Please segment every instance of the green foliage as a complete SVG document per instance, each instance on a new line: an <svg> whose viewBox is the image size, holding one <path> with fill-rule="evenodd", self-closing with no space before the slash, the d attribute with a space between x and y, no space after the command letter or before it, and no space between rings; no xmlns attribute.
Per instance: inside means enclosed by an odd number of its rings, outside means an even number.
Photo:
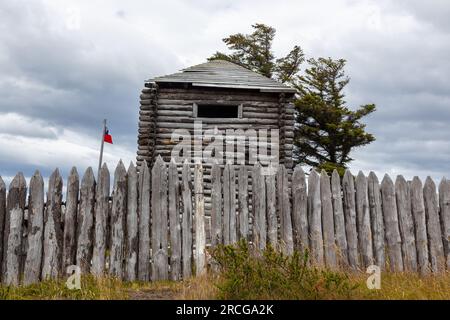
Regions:
<svg viewBox="0 0 450 320"><path fill-rule="evenodd" d="M339 165L335 163L331 163L331 162L326 161L320 164L316 167L316 171L320 174L322 170L324 170L328 173L332 173L335 169L338 172L339 176L343 177L345 173L346 167Z"/></svg>
<svg viewBox="0 0 450 320"><path fill-rule="evenodd" d="M349 155L354 148L363 146L375 140L374 136L365 132L365 125L360 121L363 117L375 111L375 104L362 105L358 110L353 111L346 107L344 89L349 82L349 78L345 74L344 69L346 61L342 59L321 58L308 60L309 67L301 74L300 70L301 64L306 60L301 47L297 45L284 57L276 59L272 50L272 45L276 32L275 28L262 24L253 24L253 33L249 34L237 33L223 39L231 53L217 52L207 60L221 59L233 62L266 76L288 84L297 89L297 93L295 103L297 111L296 116L296 131L294 157L295 162L312 166L319 169L324 169L330 174L335 168L342 175L348 163L353 160Z"/></svg>
<svg viewBox="0 0 450 320"><path fill-rule="evenodd" d="M300 70L300 66L303 62L305 58L304 59L304 54L301 48L296 45L288 55L282 58L277 59L274 68L275 78L279 81L283 83L290 83L295 85L295 77Z"/></svg>
<svg viewBox="0 0 450 320"><path fill-rule="evenodd" d="M276 33L274 28L266 25L257 23L252 25L253 33L249 34L244 34L240 33L231 35L223 40L232 52L231 54L226 54L221 52L217 52L207 60L218 60L216 59L231 61L270 78L274 77L282 82L290 82L298 72L301 64L304 60L304 55L302 50L299 46L295 46L288 55L282 58L276 59L272 50L272 43Z"/></svg>
<svg viewBox="0 0 450 320"><path fill-rule="evenodd" d="M364 146L375 140L373 135L365 132L365 125L360 121L363 117L375 111L375 104L364 105L355 111L351 110L346 106L344 88L349 83L349 79L345 74L344 69L346 61L342 59L336 61L330 58L308 59L309 67L305 71L304 75L298 77L296 85L299 97L295 102L297 111L296 120L297 124L295 140L296 147L295 156L296 162L324 169L330 174L336 168L341 175L349 162L353 160L350 156L350 151L356 147Z"/></svg>
<svg viewBox="0 0 450 320"><path fill-rule="evenodd" d="M302 254L296 252L291 256L284 255L269 247L262 252L251 249L247 242L241 241L235 246L220 246L212 250L212 256L218 263L221 269L221 280L217 285L219 289L218 299L348 299L357 286L351 284L346 274L308 266L308 253Z"/></svg>

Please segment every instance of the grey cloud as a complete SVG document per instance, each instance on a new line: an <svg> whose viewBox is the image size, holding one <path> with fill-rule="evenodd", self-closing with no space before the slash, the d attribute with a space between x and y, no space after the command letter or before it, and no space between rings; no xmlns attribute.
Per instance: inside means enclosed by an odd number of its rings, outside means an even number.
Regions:
<svg viewBox="0 0 450 320"><path fill-rule="evenodd" d="M397 1L393 1L393 7L404 12L411 14L422 21L443 30L448 33L450 26L450 22L449 18L450 14L450 9L449 4L447 0L434 0L430 1L412 0L401 0Z"/></svg>
<svg viewBox="0 0 450 320"><path fill-rule="evenodd" d="M49 139L56 139L58 135L62 130L54 126L47 122L32 120L34 119L26 118L22 117L16 114L6 114L0 113L0 134L4 134L18 136L38 138Z"/></svg>
<svg viewBox="0 0 450 320"><path fill-rule="evenodd" d="M126 134L136 123L139 91L149 74L162 72L162 67L170 61L171 53L161 52L156 45L154 51L141 52L135 60L133 56L139 45L135 39L119 39L125 43L114 42L114 35L109 35L111 39L110 51L106 46L107 42L103 39L104 44L97 44L97 39L89 37L89 33L81 31L53 30L51 23L53 17L38 3L24 5L19 2L6 2L5 19L0 22L2 31L0 49L0 54L8 58L8 63L0 65L0 69L7 69L8 79L0 78L0 92L5 98L0 101L0 112L21 112L30 116L55 121L64 126L82 126L87 130L98 127L99 120L107 117L118 124L115 128L116 132ZM23 6L29 9L24 11Z"/></svg>
<svg viewBox="0 0 450 320"><path fill-rule="evenodd" d="M116 11L116 16L122 19L125 19L126 15L126 12L123 10L120 10Z"/></svg>

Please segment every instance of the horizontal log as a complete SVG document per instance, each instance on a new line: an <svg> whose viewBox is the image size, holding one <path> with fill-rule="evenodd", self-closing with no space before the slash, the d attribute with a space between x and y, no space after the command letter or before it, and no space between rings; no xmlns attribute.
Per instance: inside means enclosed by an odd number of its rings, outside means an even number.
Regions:
<svg viewBox="0 0 450 320"><path fill-rule="evenodd" d="M155 94L150 92L151 93L143 93L140 95L140 99L143 100L147 100L155 98L156 95Z"/></svg>
<svg viewBox="0 0 450 320"><path fill-rule="evenodd" d="M157 132L164 132L160 130L169 129L173 129L169 131L172 131L175 129L194 129L194 123L182 123L162 122L158 122ZM278 126L275 124L262 124L257 122L255 123L233 123L233 129L278 129ZM202 123L202 130L213 129L216 127L220 130L225 129L230 129L230 123Z"/></svg>
<svg viewBox="0 0 450 320"><path fill-rule="evenodd" d="M138 150L137 153L138 156L152 156L152 153L148 151L144 150Z"/></svg>
<svg viewBox="0 0 450 320"><path fill-rule="evenodd" d="M144 100L140 100L140 104L143 105L152 105L153 101L152 99L146 99Z"/></svg>
<svg viewBox="0 0 450 320"><path fill-rule="evenodd" d="M227 102L238 102L243 103L250 101L267 102L278 103L277 95L260 93L254 94L240 94L236 92L217 93L209 91L207 92L196 91L191 89L183 92L177 92L173 91L171 92L164 90L159 90L159 99L182 100L212 101Z"/></svg>
<svg viewBox="0 0 450 320"><path fill-rule="evenodd" d="M248 118L267 119L274 119L278 120L279 116L279 114L274 112L271 113L267 112L248 112L244 110L243 113L243 118Z"/></svg>
<svg viewBox="0 0 450 320"><path fill-rule="evenodd" d="M183 104L179 104L179 105L167 103L161 103L159 100L158 102L158 110L170 110L177 111L175 110L186 111L191 111L192 113L193 107L193 103L191 102L187 102Z"/></svg>
<svg viewBox="0 0 450 320"><path fill-rule="evenodd" d="M193 113L192 110L167 110L158 108L157 112L157 116L172 116L179 117L177 116L186 117L192 117Z"/></svg>
<svg viewBox="0 0 450 320"><path fill-rule="evenodd" d="M155 115L155 114L154 110L140 110L139 113L139 115L147 115L145 116Z"/></svg>
<svg viewBox="0 0 450 320"><path fill-rule="evenodd" d="M247 124L258 125L277 125L278 123L277 119L251 118L243 118L239 119L229 118L221 119L223 118L198 118L174 116L158 116L157 118L158 126L163 127L162 123L191 123L193 124L194 120L201 120L203 124L207 125L209 124L214 125L219 124L223 126L229 124L239 124L243 125ZM149 121L152 119L149 117L142 116L139 118L147 121Z"/></svg>
<svg viewBox="0 0 450 320"><path fill-rule="evenodd" d="M284 136L286 137L293 138L295 137L295 133L292 131L286 131L288 132L284 132Z"/></svg>
<svg viewBox="0 0 450 320"><path fill-rule="evenodd" d="M254 103L244 103L243 106L243 112L249 112L268 113L274 113L279 114L279 106L276 104L256 102L252 102Z"/></svg>

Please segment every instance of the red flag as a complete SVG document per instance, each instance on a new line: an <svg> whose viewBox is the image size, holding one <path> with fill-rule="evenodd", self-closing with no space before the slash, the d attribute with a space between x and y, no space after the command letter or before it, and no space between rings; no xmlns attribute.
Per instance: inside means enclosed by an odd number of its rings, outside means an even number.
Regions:
<svg viewBox="0 0 450 320"><path fill-rule="evenodd" d="M104 138L104 142L108 143L113 144L112 137L109 133L109 130L106 130L105 133Z"/></svg>

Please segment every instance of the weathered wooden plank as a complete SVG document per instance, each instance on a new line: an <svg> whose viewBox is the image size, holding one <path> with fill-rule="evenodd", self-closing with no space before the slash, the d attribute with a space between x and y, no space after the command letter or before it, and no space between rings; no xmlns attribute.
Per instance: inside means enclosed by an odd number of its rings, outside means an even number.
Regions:
<svg viewBox="0 0 450 320"><path fill-rule="evenodd" d="M221 172L221 168L219 164L215 163L212 167L211 173L212 177L211 206L211 244L213 247L217 245L222 243L223 239L222 234L222 191Z"/></svg>
<svg viewBox="0 0 450 320"><path fill-rule="evenodd" d="M420 179L416 176L412 179L411 188L411 204L412 214L414 219L415 233L415 237L417 253L418 268L421 274L425 274L429 273L430 269L429 262L429 255L427 233L425 210L424 203L422 183Z"/></svg>
<svg viewBox="0 0 450 320"><path fill-rule="evenodd" d="M158 105L165 108L170 107L175 107L188 109L193 110L193 103L208 104L213 103L217 103L217 99L222 101L220 102L228 105L236 105L241 103L246 100L241 100L245 96L236 97L233 93L233 97L229 97L227 98L223 95L217 95L213 93L209 95L190 94L178 94L175 96L171 94L162 93L162 94L158 100ZM252 99L250 104L254 107L264 107L273 108L276 104L272 101L268 101L264 102L264 99L259 99L251 98L247 96L248 99Z"/></svg>
<svg viewBox="0 0 450 320"><path fill-rule="evenodd" d="M41 274L42 261L43 245L44 223L44 182L40 173L37 170L30 181L30 194L28 204L28 245L24 269L23 285L28 285L39 282Z"/></svg>
<svg viewBox="0 0 450 320"><path fill-rule="evenodd" d="M4 239L2 279L2 283L8 286L11 285L15 286L19 285L20 277L20 268L22 252L22 239L24 212L27 191L25 178L21 172L15 176L10 185L7 197L7 203L4 234Z"/></svg>
<svg viewBox="0 0 450 320"><path fill-rule="evenodd" d="M223 126L223 124L245 124L268 125L272 125L278 123L277 115L274 115L274 117L269 117L267 116L263 118L252 117L240 118L218 118L220 119L210 118L204 119L206 124L217 124ZM164 124L163 127L174 123L181 124L189 124L193 122L193 118L184 116L158 116L158 122ZM152 118L148 116L140 116L140 120L148 121Z"/></svg>
<svg viewBox="0 0 450 320"><path fill-rule="evenodd" d="M169 165L168 179L169 185L168 195L170 236L170 247L171 251L170 262L171 269L170 272L170 280L176 281L181 279L181 236L180 211L180 184L178 176L177 165L173 157Z"/></svg>
<svg viewBox="0 0 450 320"><path fill-rule="evenodd" d="M292 178L292 195L293 201L292 214L293 232L295 249L299 251L299 252L303 252L309 248L308 218L307 217L308 212L307 209L307 188L305 175L303 170L300 165L296 165Z"/></svg>
<svg viewBox="0 0 450 320"><path fill-rule="evenodd" d="M2 274L3 257L4 237L5 222L6 216L6 186L1 176L0 177L0 280L1 282Z"/></svg>
<svg viewBox="0 0 450 320"><path fill-rule="evenodd" d="M260 163L254 165L252 172L252 197L253 205L252 209L253 219L253 243L257 249L262 250L266 247L267 228L266 225L266 193L264 177L262 175L262 167Z"/></svg>
<svg viewBox="0 0 450 320"><path fill-rule="evenodd" d="M277 129L278 127L277 122L273 120L261 120L255 119L251 121L245 121L245 123L234 121L229 121L225 122L216 120L213 121L208 119L208 123L203 123L203 129L213 129L217 127L220 130L225 130L231 127L234 129L245 129L243 130L252 129ZM162 122L158 123L158 127L156 132L160 133L165 131L160 129L164 129L182 129L187 129L194 130L194 124L191 118L190 122L185 120L187 122Z"/></svg>
<svg viewBox="0 0 450 320"><path fill-rule="evenodd" d="M372 238L369 206L368 199L368 189L367 180L362 171L359 171L355 181L356 197L356 202L357 224L359 249L362 259L361 259L364 269L373 264L373 251Z"/></svg>
<svg viewBox="0 0 450 320"><path fill-rule="evenodd" d="M168 219L167 194L168 190L167 171L166 165L160 156L159 158L158 156L152 169L152 190L151 205L152 209L151 214L151 235L152 257L152 281L163 280L168 280L168 255L167 251L168 247L168 233L167 235Z"/></svg>
<svg viewBox="0 0 450 320"><path fill-rule="evenodd" d="M387 251L389 260L388 263L391 271L395 272L399 272L403 271L403 266L401 245L401 241L397 209L395 197L394 185L390 177L386 174L383 179L381 185L382 204L385 227L385 232L387 247Z"/></svg>
<svg viewBox="0 0 450 320"><path fill-rule="evenodd" d="M111 217L111 239L109 267L109 274L117 278L122 279L124 272L124 262L125 254L124 250L125 246L125 225L127 210L127 172L121 160L120 160L114 174L114 184Z"/></svg>
<svg viewBox="0 0 450 320"><path fill-rule="evenodd" d="M110 174L106 162L101 168L99 175L96 193L95 216L94 242L92 262L91 273L97 276L102 276L105 272L107 239L107 225L109 202L110 180Z"/></svg>
<svg viewBox="0 0 450 320"><path fill-rule="evenodd" d="M279 116L278 113L273 113L273 114L262 112L252 112L248 110L243 112L243 118L254 118L259 119L263 118L268 119L278 119Z"/></svg>
<svg viewBox="0 0 450 320"><path fill-rule="evenodd" d="M237 221L236 206L237 208L236 199L236 177L235 168L233 164L229 163L225 166L224 175L227 167L228 167L229 181L229 205L230 203L229 210L229 235L230 243L233 244L237 242L237 228L238 224ZM225 192L224 195L225 197ZM225 208L225 203L224 206Z"/></svg>
<svg viewBox="0 0 450 320"><path fill-rule="evenodd" d="M439 196L440 218L442 229L442 236L444 248L444 252L446 255L446 260L447 270L450 270L450 181L445 178L443 178L440 183L439 188Z"/></svg>
<svg viewBox="0 0 450 320"><path fill-rule="evenodd" d="M95 194L95 179L91 166L86 171L82 179L80 191L80 203L77 218L77 244L76 263L80 268L82 273L85 274L89 272L91 263L93 246L94 229L94 216Z"/></svg>
<svg viewBox="0 0 450 320"><path fill-rule="evenodd" d="M288 255L292 255L294 250L293 237L292 225L291 210L290 199L289 186L288 173L286 167L283 165L279 165L278 170L276 175L277 185L277 198L278 210L280 217L280 228L281 248L284 253ZM268 171L275 172L275 168Z"/></svg>
<svg viewBox="0 0 450 320"><path fill-rule="evenodd" d="M67 187L66 200L66 209L64 217L64 224L63 247L63 271L64 273L67 267L75 264L76 260L76 252L77 240L76 236L77 224L77 217L79 196L80 186L79 176L77 171L75 167L73 167L70 172L68 179Z"/></svg>
<svg viewBox="0 0 450 320"><path fill-rule="evenodd" d="M322 232L322 226L320 190L320 179L318 173L313 169L310 173L308 180L308 211L309 231L311 258L313 264L324 265L323 239Z"/></svg>
<svg viewBox="0 0 450 320"><path fill-rule="evenodd" d="M370 172L368 178L368 195L372 234L375 264L384 270L386 264L385 255L385 238L384 229L383 214L381 204L381 195L380 190L379 181L377 177L374 172Z"/></svg>
<svg viewBox="0 0 450 320"><path fill-rule="evenodd" d="M267 234L268 242L274 249L278 249L278 230L277 205L277 199L276 176L276 172L273 172L273 174L263 176L265 179L266 193L267 223Z"/></svg>
<svg viewBox="0 0 450 320"><path fill-rule="evenodd" d="M414 223L411 208L411 195L406 181L403 176L400 175L396 177L395 188L397 208L399 219L399 226L402 243L402 249L404 269L406 271L417 271L417 255L414 231Z"/></svg>
<svg viewBox="0 0 450 320"><path fill-rule="evenodd" d="M241 165L239 169L238 176L238 188L239 192L238 195L239 225L239 234L238 238L241 239L249 240L249 213L248 192L248 188L249 172L245 165Z"/></svg>
<svg viewBox="0 0 450 320"><path fill-rule="evenodd" d="M343 267L348 265L348 257L347 242L345 228L345 222L342 199L341 190L340 177L336 169L334 169L331 178L331 192L333 212L334 224L334 228L336 243L337 255L337 259L338 265Z"/></svg>
<svg viewBox="0 0 450 320"><path fill-rule="evenodd" d="M349 266L354 269L356 269L360 267L358 256L358 243L356 221L355 193L354 178L350 171L346 169L344 176L342 180L343 200L344 207L345 225L346 234L347 238L348 258Z"/></svg>
<svg viewBox="0 0 450 320"><path fill-rule="evenodd" d="M49 181L47 205L44 221L43 257L43 261L41 277L43 280L48 279L57 279L62 273L62 262L63 240L63 231L61 223L61 215L62 193L63 181L57 168L50 177Z"/></svg>
<svg viewBox="0 0 450 320"><path fill-rule="evenodd" d="M441 228L439 220L438 202L435 183L429 176L425 182L423 191L424 193L424 202L427 225L428 243L431 266L431 270L435 273L442 272L445 268L445 262Z"/></svg>
<svg viewBox="0 0 450 320"><path fill-rule="evenodd" d="M323 241L324 245L324 256L326 265L328 268L335 269L337 266L336 248L334 228L334 221L332 203L332 197L330 183L330 179L326 171L322 170L320 177L320 194L322 210Z"/></svg>
<svg viewBox="0 0 450 320"><path fill-rule="evenodd" d="M197 91L193 92L166 92L167 88L160 92L158 102L159 105L187 105L197 101L205 104L212 103L217 103L217 101L221 101L221 103L238 104L244 101L249 105L260 106L261 104L266 105L273 106L278 100L276 95L269 96L267 95L262 96L259 91L259 96L250 93L240 94L232 91L224 92L217 92L209 91L201 92Z"/></svg>
<svg viewBox="0 0 450 320"><path fill-rule="evenodd" d="M203 168L201 162L197 162L195 166L194 175L194 192L195 206L194 204L195 212L195 257L196 275L198 276L204 274L206 271L206 258L205 253L206 241L204 207L203 182Z"/></svg>
<svg viewBox="0 0 450 320"><path fill-rule="evenodd" d="M232 221L234 217L233 215L235 206L233 197L235 193L231 190L232 180L233 180L232 173L234 176L234 169L231 164L226 164L223 171L223 241L226 246L232 243L231 235L232 233L232 227L236 225Z"/></svg>
<svg viewBox="0 0 450 320"><path fill-rule="evenodd" d="M138 175L136 168L131 161L127 173L127 205L126 228L125 270L124 280L129 281L135 281L137 278L138 257L139 243L138 232L139 228L138 219L138 192L139 188Z"/></svg>
<svg viewBox="0 0 450 320"><path fill-rule="evenodd" d="M138 280L143 281L148 281L150 278L150 173L147 162L144 160L141 165L139 172L139 243L138 274Z"/></svg>
<svg viewBox="0 0 450 320"><path fill-rule="evenodd" d="M182 197L183 203L182 230L182 257L183 279L185 280L192 276L192 247L193 243L192 236L192 198L191 179L190 168L189 164L186 159L183 165L182 176Z"/></svg>

